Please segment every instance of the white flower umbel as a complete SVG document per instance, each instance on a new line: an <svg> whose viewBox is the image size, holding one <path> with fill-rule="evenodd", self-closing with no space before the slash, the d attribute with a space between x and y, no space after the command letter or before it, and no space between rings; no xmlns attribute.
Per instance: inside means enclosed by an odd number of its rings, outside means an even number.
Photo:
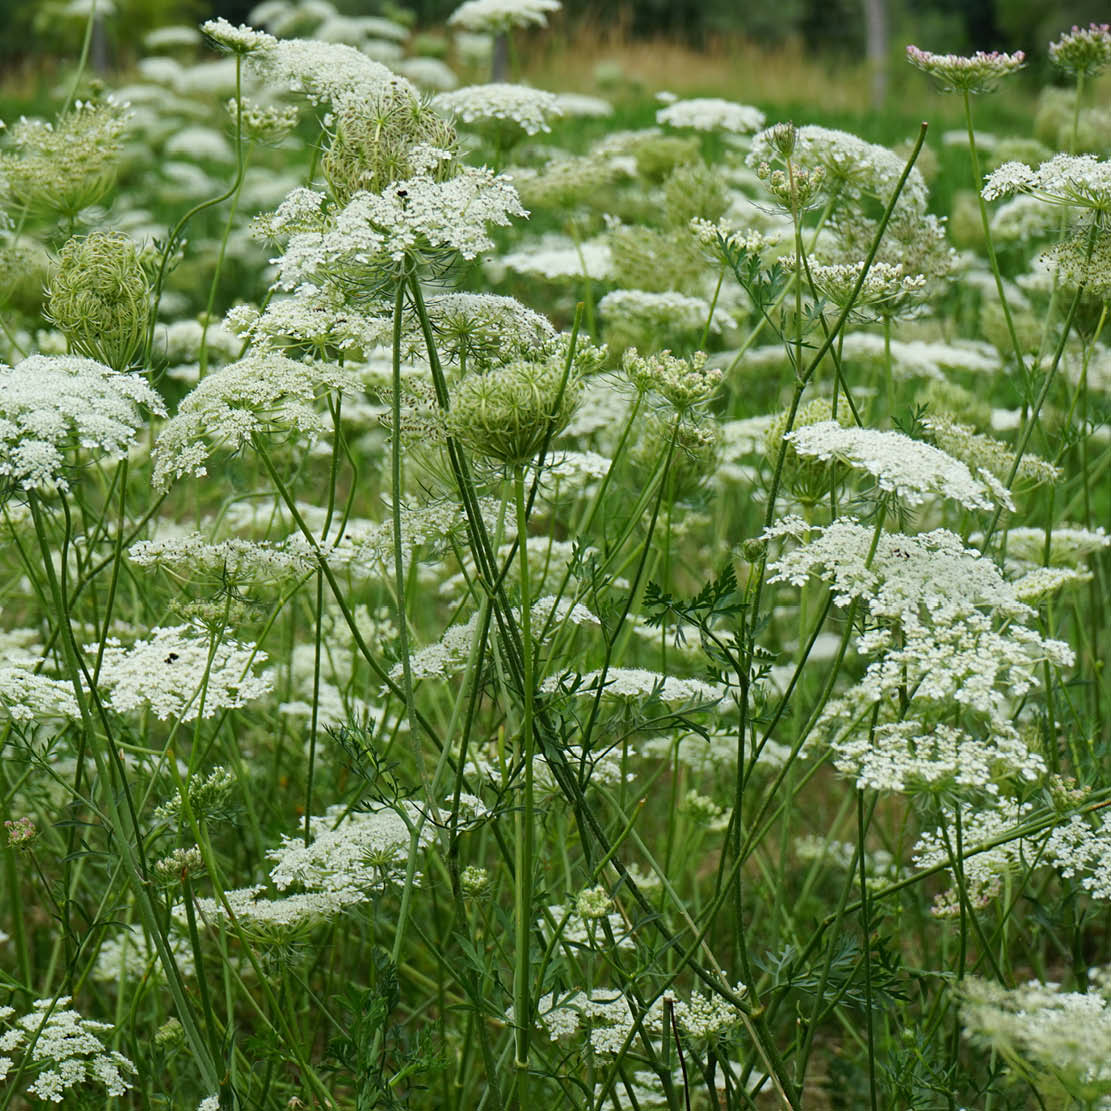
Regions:
<svg viewBox="0 0 1111 1111"><path fill-rule="evenodd" d="M1111 64L1111 26L1092 22L1087 29L1073 25L1071 31L1063 33L1058 40L1048 45L1049 58L1058 68L1078 78L1094 76Z"/></svg>
<svg viewBox="0 0 1111 1111"><path fill-rule="evenodd" d="M1006 618L1031 616L1034 612L1016 597L1013 586L1005 580L997 564L974 549L965 547L959 536L943 529L916 535L881 533L869 563L875 528L843 518L823 528L813 528L808 542L768 563L769 583L784 581L801 587L812 574L832 584L835 604L843 606L858 598L872 617L915 624L925 615L935 622L947 623L987 606Z"/></svg>
<svg viewBox="0 0 1111 1111"><path fill-rule="evenodd" d="M276 887L283 891L295 885L312 892L341 896L349 904L367 899L387 886L403 882L411 843L411 827L420 822L420 812L413 803L403 803L405 814L388 807L362 812L338 805L329 808L324 815L311 818L309 824L311 840L307 847L302 836L283 836L281 845L266 854L274 863L270 876ZM425 824L418 843L423 847L431 841L435 833L433 826Z"/></svg>
<svg viewBox="0 0 1111 1111"><path fill-rule="evenodd" d="M1094 823L1091 818L1074 815L1068 822L1054 830L1045 847L1046 860L1057 867L1065 877L1080 876L1082 886L1094 898L1104 901L1111 901L1111 818L1105 814L1095 817Z"/></svg>
<svg viewBox="0 0 1111 1111"><path fill-rule="evenodd" d="M600 119L612 116L614 111L613 105L603 98L581 93L562 92L556 94L557 106L564 117Z"/></svg>
<svg viewBox="0 0 1111 1111"><path fill-rule="evenodd" d="M334 920L349 907L366 901L362 893L350 888L341 891L297 893L274 899L263 896L263 884L250 887L224 891L225 897L238 924L250 934L263 938L279 937L308 929ZM202 920L214 925L225 925L229 919L223 903L211 898L198 898L195 903ZM184 925L184 913L179 918L179 926Z"/></svg>
<svg viewBox="0 0 1111 1111"><path fill-rule="evenodd" d="M887 203L904 170L905 161L889 149L866 141L850 133L814 125L799 127L791 160L804 170L825 170L825 190L852 202L866 196ZM924 215L928 202L928 189L920 172L916 167L911 170L897 204L896 212L909 210ZM780 157L775 143L775 128L768 128L754 137L746 162L756 168L762 163L775 161Z"/></svg>
<svg viewBox="0 0 1111 1111"><path fill-rule="evenodd" d="M477 629L478 615L473 615L467 622L450 626L437 643L413 652L410 666L413 679L439 678L446 679L464 670ZM600 626L599 619L583 604L550 596L535 601L532 608L532 627L536 630L549 626L554 630L566 626ZM391 678L398 680L404 674L400 662L391 669Z"/></svg>
<svg viewBox="0 0 1111 1111"><path fill-rule="evenodd" d="M448 17L448 24L472 32L505 32L517 27L547 25L547 16L562 9L560 0L466 0Z"/></svg>
<svg viewBox="0 0 1111 1111"><path fill-rule="evenodd" d="M609 244L601 239L583 242L579 245L564 237L546 237L534 245L506 253L496 260L497 267L529 276L542 277L550 282L587 278L605 282L613 277L613 257Z"/></svg>
<svg viewBox="0 0 1111 1111"><path fill-rule="evenodd" d="M152 629L150 636L123 647L116 637L107 638L98 684L107 695L105 704L121 714L148 708L162 721L171 717L184 722L195 720L198 715L208 718L223 710L239 708L269 691L268 679L251 674L251 666L262 663L267 657L253 646L226 640L213 646L208 636L193 627L184 625ZM90 645L89 650L95 653L97 645Z"/></svg>
<svg viewBox="0 0 1111 1111"><path fill-rule="evenodd" d="M1026 820L1032 806L1028 803L1020 804L1009 798L998 798L992 807L978 806L962 810L962 849L966 855L962 858L961 867L968 897L973 906L986 906L999 891L1004 877L1019 866L1023 859L1036 859L1039 846L1017 836L984 851L969 853L971 848L1006 837ZM952 815L947 820L948 830L938 829L924 833L914 846L912 862L917 868L928 869L951 864L946 839L956 852ZM943 918L959 914L960 893L954 888L937 897L933 913Z"/></svg>
<svg viewBox="0 0 1111 1111"><path fill-rule="evenodd" d="M948 788L999 793L998 779L1017 776L1027 781L1035 781L1047 768L1041 755L1030 751L1016 730L998 722L981 737L944 724L927 725L911 719L877 726L874 731L853 733L833 745L835 767L853 777L858 788L899 792Z"/></svg>
<svg viewBox="0 0 1111 1111"><path fill-rule="evenodd" d="M908 505L920 505L931 495L946 497L969 509L992 509L998 503L1013 511L1014 505L1010 495L990 473L981 471L979 478L973 476L968 467L934 446L912 439L901 433L855 427L847 428L834 421L826 421L796 429L786 436L798 455L827 460L835 459L854 469L862 470L873 476L881 490L894 493Z"/></svg>
<svg viewBox="0 0 1111 1111"><path fill-rule="evenodd" d="M427 314L440 345L440 355L456 361L465 360L469 367L503 363L536 355L555 339L556 333L548 319L511 297L470 293L447 293L428 298Z"/></svg>
<svg viewBox="0 0 1111 1111"><path fill-rule="evenodd" d="M469 86L437 95L431 103L440 111L448 115L453 115L464 124L514 123L528 136L551 130L551 120L562 114L555 94L526 86L501 82Z"/></svg>
<svg viewBox="0 0 1111 1111"><path fill-rule="evenodd" d="M765 118L764 113L754 107L718 98L694 98L675 102L657 111L656 118L658 123L678 128L690 128L703 131L724 131L736 134L748 134L757 131L764 126Z"/></svg>
<svg viewBox="0 0 1111 1111"><path fill-rule="evenodd" d="M994 628L990 616L976 612L949 624L929 628L911 625L904 628L898 642L889 630L870 632L858 639L857 647L862 656L878 655L855 687L829 704L822 719L856 724L865 708L880 703L882 711L898 708L900 696L912 691L911 705L924 704L918 713L949 713L962 709L980 718L1000 722L1009 721L1010 703L1039 685L1043 663L1062 668L1074 663L1074 651L1064 642L1046 638L1024 626L1012 624L1001 631Z"/></svg>
<svg viewBox="0 0 1111 1111"><path fill-rule="evenodd" d="M856 314L884 317L904 316L917 307L925 296L926 276L906 274L901 265L874 261L869 268L859 289L857 288L864 262L828 264L811 263L803 277L804 289L812 281L816 293L841 310L851 306ZM794 269L793 256L788 255L783 261L790 269Z"/></svg>
<svg viewBox="0 0 1111 1111"><path fill-rule="evenodd" d="M14 1010L11 1006L0 1007L0 1021L12 1026L0 1038L0 1080L6 1079L15 1061L6 1054L19 1053L36 1076L26 1091L37 1099L60 1104L71 1089L89 1084L100 1086L107 1097L122 1097L132 1084L124 1075L136 1073L135 1064L118 1052L107 1048L100 1036L114 1030L113 1025L84 1019L76 1010L66 1008L71 997L63 996L54 999L41 999L35 1002L32 1012L13 1020Z"/></svg>
<svg viewBox="0 0 1111 1111"><path fill-rule="evenodd" d="M1006 481L1015 465L1016 455L1007 444L977 432L972 428L943 416L926 417L923 423L941 449L979 471L989 472L1001 481ZM1061 469L1032 453L1025 453L1018 461L1015 476L1016 480L1030 486L1047 483L1056 483L1061 477Z"/></svg>
<svg viewBox="0 0 1111 1111"><path fill-rule="evenodd" d="M1086 209L1100 215L1111 213L1111 161L1098 160L1094 155L1073 155L1059 154L1034 169L1019 161L1006 162L987 177L982 193L984 199L990 201L1017 194L1028 194L1046 203Z"/></svg>
<svg viewBox="0 0 1111 1111"><path fill-rule="evenodd" d="M971 976L961 984L961 1019L966 1037L978 1046L989 1048L1026 1078L1033 1078L1036 1090L1043 1090L1048 1083L1070 1095L1079 1107L1104 1107L1111 1090L1111 969L1097 968L1089 973L1093 984L1086 992L1062 990L1061 984L1031 982L1013 989Z"/></svg>
<svg viewBox="0 0 1111 1111"><path fill-rule="evenodd" d="M81 452L100 459L117 460L125 457L143 423L140 406L159 415L166 414L162 401L141 376L118 372L90 359L66 355L34 355L11 367L0 365L0 480L32 490L69 489L69 472Z"/></svg>
<svg viewBox="0 0 1111 1111"><path fill-rule="evenodd" d="M262 542L236 538L211 543L198 532L179 537L141 541L129 548L129 560L139 566L161 568L179 579L242 584L272 583L279 582L307 573L316 567L316 560L303 540L297 544L300 533L283 543Z"/></svg>
<svg viewBox="0 0 1111 1111"><path fill-rule="evenodd" d="M915 377L945 380L945 370L955 370L975 375L994 374L1000 369L1000 359L995 349L972 341L958 343L918 340L903 341L891 339L889 347L893 377L901 381ZM845 334L842 355L845 360L864 360L877 365L886 360L885 341L881 334L855 331ZM759 348L748 354L751 359L757 352L769 349ZM782 347L774 349L782 352Z"/></svg>
<svg viewBox="0 0 1111 1111"><path fill-rule="evenodd" d="M1025 63L1025 54L1021 50L1011 54L994 51L990 52L978 51L970 56L931 53L909 44L906 49L907 60L914 66L938 80L943 91L978 93L990 92L1001 79L1022 69Z"/></svg>
<svg viewBox="0 0 1111 1111"><path fill-rule="evenodd" d="M634 1013L626 997L616 990L595 988L591 992L573 991L557 999L554 994L545 995L537 1002L537 1022L553 1041L570 1037L581 1030L585 1031L592 1047L596 1052L615 1053L622 1051L635 1025ZM671 1017L682 1033L692 1039L707 1040L727 1033L742 1021L742 1013L721 996L693 993L689 1000L682 1000L669 991L655 1000L643 1016L643 1030L649 1034L671 1036ZM747 989L742 982L732 988L735 995L743 995Z"/></svg>
<svg viewBox="0 0 1111 1111"><path fill-rule="evenodd" d="M380 193L357 192L325 230L304 231L294 235L278 262L278 288L292 291L306 282L315 287L359 288L367 282L379 283L390 262L397 263L409 256L451 252L471 260L494 245L487 231L488 225L508 226L513 218L527 216L509 179L484 168L462 167L455 176L441 182L425 176L396 182Z"/></svg>
<svg viewBox="0 0 1111 1111"><path fill-rule="evenodd" d="M597 895L591 891L583 892L567 907L556 905L548 907L548 915L539 919L538 928L549 942L554 938L573 955L575 949L634 950L636 946L634 931L621 914L611 910L613 903L603 888L598 888ZM602 919L607 923L608 932L602 924Z"/></svg>
<svg viewBox="0 0 1111 1111"><path fill-rule="evenodd" d="M260 39L249 56L249 64L269 82L304 95L314 104L330 103L336 110L371 102L390 85L402 85L415 95L415 91L406 80L353 46L305 39L275 39L265 35L269 42ZM249 29L240 28L240 36ZM264 33L253 32L257 37Z"/></svg>
<svg viewBox="0 0 1111 1111"><path fill-rule="evenodd" d="M674 291L650 292L639 290L617 290L605 295L598 303L598 308L604 320L612 320L639 331L660 333L669 336L678 333L700 333L710 314L710 304L703 298L685 295ZM718 335L724 326L734 326L735 320L717 306L711 321L710 331Z"/></svg>
<svg viewBox="0 0 1111 1111"><path fill-rule="evenodd" d="M207 376L182 402L177 414L163 427L153 450L154 486L162 489L184 474L205 475L207 458L218 450L236 451L255 434L293 431L312 439L328 430L329 425L314 403L317 397L331 390L361 390L361 384L353 372L321 362L299 363L275 353L252 354Z"/></svg>
<svg viewBox="0 0 1111 1111"><path fill-rule="evenodd" d="M36 673L30 664L23 666L0 666L0 711L14 722L29 724L44 718L76 718L78 710L71 684Z"/></svg>
<svg viewBox="0 0 1111 1111"><path fill-rule="evenodd" d="M295 290L292 296L271 298L261 312L252 305L234 306L227 314L227 325L241 336L237 341L237 353L247 339L255 356L269 350L283 353L291 357L306 353L325 360L341 352L346 357L357 357L391 341L392 323L390 319L354 311L335 288L321 289L305 282Z"/></svg>
<svg viewBox="0 0 1111 1111"><path fill-rule="evenodd" d="M1052 529L1049 536L1048 563L1054 566L1082 566L1088 557L1111 547L1111 536L1101 527L1093 530L1077 526L1066 525ZM1046 562L1046 536L1044 528L1015 527L1008 530L1006 540L1006 558L1022 564L1038 566ZM977 536L972 536L972 543L977 542Z"/></svg>

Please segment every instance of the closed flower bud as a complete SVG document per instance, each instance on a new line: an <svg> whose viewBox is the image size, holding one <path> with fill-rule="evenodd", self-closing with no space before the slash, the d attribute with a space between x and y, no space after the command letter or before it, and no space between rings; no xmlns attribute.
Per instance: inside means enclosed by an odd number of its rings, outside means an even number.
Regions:
<svg viewBox="0 0 1111 1111"><path fill-rule="evenodd" d="M460 886L464 895L471 897L481 897L488 892L490 885L490 878L486 869L474 866L467 866L460 875Z"/></svg>
<svg viewBox="0 0 1111 1111"><path fill-rule="evenodd" d="M135 243L119 233L98 232L81 239L70 239L62 249L58 267L48 289L47 317L65 334L73 350L120 371L127 370L144 344L150 319L150 287Z"/></svg>
<svg viewBox="0 0 1111 1111"><path fill-rule="evenodd" d="M782 122L770 128L770 140L775 149L785 158L789 158L794 152L798 135L798 130L792 122Z"/></svg>
<svg viewBox="0 0 1111 1111"><path fill-rule="evenodd" d="M175 1047L184 1043L184 1029L180 1021L176 1018L171 1017L156 1030L154 1038L156 1045L163 1048Z"/></svg>

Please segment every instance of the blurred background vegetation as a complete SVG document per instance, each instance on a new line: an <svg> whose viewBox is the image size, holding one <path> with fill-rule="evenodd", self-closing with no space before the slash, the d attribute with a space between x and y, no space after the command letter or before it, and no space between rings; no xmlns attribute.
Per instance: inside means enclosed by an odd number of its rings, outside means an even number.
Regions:
<svg viewBox="0 0 1111 1111"><path fill-rule="evenodd" d="M546 88L601 93L622 109L652 113L652 94L663 86L681 95L719 95L754 104L773 114L859 130L875 141L895 143L911 134L927 115L936 130L960 124L957 98L938 96L902 59L908 41L936 51L964 53L979 49L1026 50L1029 67L997 97L985 98L979 126L1007 131L1029 128L1038 90L1059 80L1047 62L1046 45L1070 26L1107 18L1107 0L759 0L753 3L722 0L563 0L563 10L544 31L517 32L518 79ZM47 111L79 55L92 0L0 0L0 118L27 111ZM97 24L89 74L102 73L110 86L125 78L144 52L143 37L156 27L191 25L219 14L236 23L246 21L257 0L96 0ZM455 60L443 23L460 0L305 0L306 7L318 2L347 15L384 15L415 28L407 52ZM1105 84L1090 94L1102 98Z"/></svg>
<svg viewBox="0 0 1111 1111"><path fill-rule="evenodd" d="M868 0L773 0L744 4L734 0L565 0L561 26L565 34L620 32L632 38L671 37L697 48L711 45L716 36L739 36L768 45L798 44L809 53L861 55L866 46ZM1070 25L1108 18L1106 0L913 0L882 0L892 40L911 38L924 48L958 52L979 49L1023 49L1033 53ZM69 52L79 38L91 0L5 0L0 6L0 57L7 64L30 57ZM218 14L238 23L246 18L253 0L98 0L98 9L105 14L110 46L124 56L140 47L143 34L156 26L195 22ZM444 22L459 0L403 0L402 4L372 0L333 0L334 7L346 14L394 14L403 9L422 27Z"/></svg>

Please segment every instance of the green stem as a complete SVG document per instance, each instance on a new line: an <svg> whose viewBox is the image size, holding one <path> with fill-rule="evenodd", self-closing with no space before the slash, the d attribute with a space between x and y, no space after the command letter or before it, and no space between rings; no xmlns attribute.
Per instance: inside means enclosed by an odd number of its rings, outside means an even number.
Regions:
<svg viewBox="0 0 1111 1111"><path fill-rule="evenodd" d="M518 556L521 593L521 622L523 681L523 715L518 760L523 764L524 786L523 806L516 810L515 883L515 955L514 990L517 1097L520 1111L529 1111L529 1047L532 1023L530 992L530 939L532 916L532 879L534 844L534 769L535 741L533 725L534 703L533 667L534 655L532 633L527 532L528 522L525 501L524 465L514 466L514 490L519 550Z"/></svg>
<svg viewBox="0 0 1111 1111"><path fill-rule="evenodd" d="M118 753L108 737L102 749L89 706L70 620L67 600L63 596L55 570L38 494L31 489L27 496L60 632L63 660L74 690L83 732L97 768L98 778L106 787L104 794L115 843L135 898L144 927L154 942L184 1033L209 1089L216 1090L219 1072L196 1022L187 998L181 974L157 916L140 856L142 834L126 792L117 788L113 771L120 776L120 787L124 786L123 767ZM121 795L127 804L129 822L125 822L120 806Z"/></svg>
<svg viewBox="0 0 1111 1111"><path fill-rule="evenodd" d="M987 206L982 194L983 184L972 119L970 95L966 88L963 92L966 123L974 185L985 239L985 245L990 265L1015 357L1024 379L1028 372L1021 344L1016 331L1009 304L1005 292L992 236Z"/></svg>
<svg viewBox="0 0 1111 1111"><path fill-rule="evenodd" d="M97 0L92 0L86 23L78 67L65 102L59 115L64 116L69 110L75 99L77 91L87 65L97 14Z"/></svg>

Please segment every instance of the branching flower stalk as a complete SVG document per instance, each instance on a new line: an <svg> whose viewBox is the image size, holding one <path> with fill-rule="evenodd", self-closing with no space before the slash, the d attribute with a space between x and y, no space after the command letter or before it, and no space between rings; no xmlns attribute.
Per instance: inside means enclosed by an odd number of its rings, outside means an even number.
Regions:
<svg viewBox="0 0 1111 1111"><path fill-rule="evenodd" d="M974 188L977 198L987 255L1017 365L1022 376L1026 378L1029 372L1021 343L1017 334L1011 310L1003 284L1003 280L996 253L990 219L982 193L984 180L981 171L972 116L970 92L966 87L962 92L964 110Z"/></svg>
<svg viewBox="0 0 1111 1111"><path fill-rule="evenodd" d="M237 158L237 172L229 188L218 196L198 203L184 214L172 228L162 252L153 291L149 331L142 361L144 365L150 365L153 348L156 325L168 267L186 227L196 215L236 196L241 189L246 169L246 156L243 139L242 54L235 53L236 142Z"/></svg>
<svg viewBox="0 0 1111 1111"><path fill-rule="evenodd" d="M865 281L899 197L925 141L927 125L923 122L916 142L893 191L851 295L831 330L805 370L796 369L796 379L784 434L791 432L805 390L818 366L844 328ZM756 635L761 618L761 600L767 565L767 557L765 552L760 558L750 596L748 611L741 619L743 654L738 678L741 686L739 738L743 738L747 728L750 676L755 655ZM738 878L744 856L740 841L740 823L737 815L743 811L744 763L742 758L738 765L731 838L732 874ZM778 452L764 520L766 529L772 525L789 442L784 438ZM725 859L723 855L718 884L720 890L725 870ZM795 279L801 282L804 269L800 260ZM738 945L742 943L739 921L735 926ZM801 748L801 741L793 751L791 761ZM839 655L843 656L847 641L847 634ZM830 686L825 698L833 691Z"/></svg>
<svg viewBox="0 0 1111 1111"><path fill-rule="evenodd" d="M206 1083L212 1088L217 1084L218 1071L196 1022L186 995L182 978L149 892L145 867L141 855L142 833L125 788L124 795L127 805L121 808L114 786L105 792L107 814L144 926L156 947L179 1018ZM63 596L54 567L43 511L37 493L29 490L28 498L44 568L60 632L62 654L80 713L83 734L96 765L100 781L107 784L126 783L126 776L110 738L102 749L89 707L70 619L67 599Z"/></svg>

